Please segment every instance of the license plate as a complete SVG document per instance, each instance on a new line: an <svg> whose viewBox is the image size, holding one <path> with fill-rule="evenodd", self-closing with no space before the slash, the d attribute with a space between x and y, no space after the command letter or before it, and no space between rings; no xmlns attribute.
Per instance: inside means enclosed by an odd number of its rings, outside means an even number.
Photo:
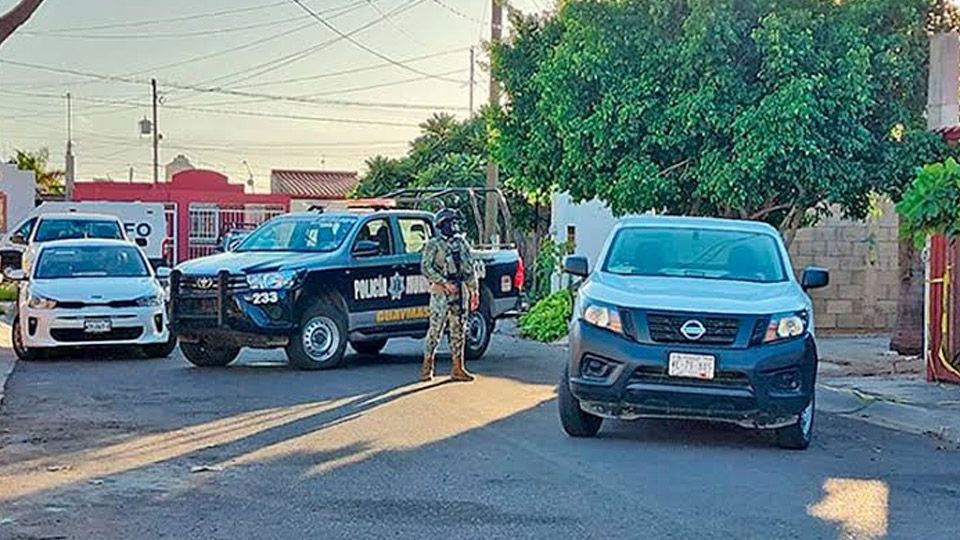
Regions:
<svg viewBox="0 0 960 540"><path fill-rule="evenodd" d="M84 321L84 332L89 333L106 333L112 331L112 324L110 319L88 319Z"/></svg>
<svg viewBox="0 0 960 540"><path fill-rule="evenodd" d="M682 353L670 353L669 358L668 372L669 376L702 379L713 379L715 375L715 357L711 355L688 354Z"/></svg>

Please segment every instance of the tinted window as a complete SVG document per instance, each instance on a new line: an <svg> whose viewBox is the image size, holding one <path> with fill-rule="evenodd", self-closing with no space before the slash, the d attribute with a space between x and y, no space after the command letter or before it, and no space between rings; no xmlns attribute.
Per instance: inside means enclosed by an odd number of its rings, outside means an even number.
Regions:
<svg viewBox="0 0 960 540"><path fill-rule="evenodd" d="M135 246L72 246L44 248L36 265L35 278L42 279L50 279L84 277L146 277L150 275L147 265L140 251Z"/></svg>
<svg viewBox="0 0 960 540"><path fill-rule="evenodd" d="M785 281L786 276L777 241L769 235L749 232L676 228L648 228L628 228L620 230L612 242L604 267L604 271L625 275L684 277L761 282Z"/></svg>
<svg viewBox="0 0 960 540"><path fill-rule="evenodd" d="M37 218L31 218L22 224L15 232L15 234L19 234L25 239L29 238L36 223Z"/></svg>
<svg viewBox="0 0 960 540"><path fill-rule="evenodd" d="M356 243L365 240L377 243L379 247L378 255L388 255L392 253L392 237L387 219L378 219L369 222L363 225L356 239Z"/></svg>
<svg viewBox="0 0 960 540"><path fill-rule="evenodd" d="M123 234L118 222L110 220L99 221L93 220L65 219L41 219L35 239L36 242L43 242L59 240L87 238L104 239L123 239Z"/></svg>
<svg viewBox="0 0 960 540"><path fill-rule="evenodd" d="M258 251L284 251L327 252L336 250L342 243L358 218L351 216L321 216L314 217L273 219L252 232L236 249L237 252Z"/></svg>
<svg viewBox="0 0 960 540"><path fill-rule="evenodd" d="M422 250L424 245L431 235L431 231L429 223L425 220L420 218L399 218L398 222L406 254L407 253L418 253Z"/></svg>

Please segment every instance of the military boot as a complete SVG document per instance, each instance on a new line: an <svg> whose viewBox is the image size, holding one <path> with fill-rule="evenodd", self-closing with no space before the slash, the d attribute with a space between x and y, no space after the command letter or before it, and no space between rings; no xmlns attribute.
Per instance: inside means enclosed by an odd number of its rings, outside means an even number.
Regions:
<svg viewBox="0 0 960 540"><path fill-rule="evenodd" d="M435 360L433 356L424 358L420 371L420 376L419 380L422 382L428 382L432 380L434 375L434 366Z"/></svg>
<svg viewBox="0 0 960 540"><path fill-rule="evenodd" d="M471 382L475 380L475 376L468 372L465 368L463 357L454 359L450 376L452 381L465 382Z"/></svg>

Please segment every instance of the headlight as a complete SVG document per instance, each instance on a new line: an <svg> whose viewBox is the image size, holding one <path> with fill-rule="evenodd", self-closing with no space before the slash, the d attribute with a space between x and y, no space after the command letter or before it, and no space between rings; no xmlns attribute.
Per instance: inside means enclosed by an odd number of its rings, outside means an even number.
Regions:
<svg viewBox="0 0 960 540"><path fill-rule="evenodd" d="M808 323L808 315L805 311L774 315L771 319L766 332L764 340L765 343L786 339L803 335L806 332Z"/></svg>
<svg viewBox="0 0 960 540"><path fill-rule="evenodd" d="M619 310L615 307L585 300L581 318L586 322L595 326L609 330L618 333L623 333L622 323L620 317Z"/></svg>
<svg viewBox="0 0 960 540"><path fill-rule="evenodd" d="M297 272L293 271L280 271L276 272L271 272L252 274L246 276L247 283L253 289L284 289L292 287L296 281L298 276Z"/></svg>
<svg viewBox="0 0 960 540"><path fill-rule="evenodd" d="M48 298L31 293L28 300L28 307L35 309L54 309L57 305L56 301Z"/></svg>
<svg viewBox="0 0 960 540"><path fill-rule="evenodd" d="M161 295L149 295L137 299L136 302L137 306L142 307L158 306L163 305L164 300Z"/></svg>

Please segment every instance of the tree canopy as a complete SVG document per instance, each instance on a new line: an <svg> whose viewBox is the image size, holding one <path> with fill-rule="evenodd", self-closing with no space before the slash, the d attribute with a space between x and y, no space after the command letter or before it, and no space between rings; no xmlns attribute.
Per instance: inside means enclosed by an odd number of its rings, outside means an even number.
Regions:
<svg viewBox="0 0 960 540"><path fill-rule="evenodd" d="M943 153L943 141L926 131L924 118L928 41L926 29L933 0L570 0L549 19L512 13L512 39L492 49L492 66L510 99L502 115L493 118L494 152L517 184L530 191L556 189L570 193L576 201L599 198L619 214L648 211L766 220L788 232L819 217L834 203L849 217L864 217L873 192L897 194L911 180L915 167Z"/></svg>
<svg viewBox="0 0 960 540"><path fill-rule="evenodd" d="M49 168L49 152L46 147L35 151L17 150L11 160L20 170L33 171L35 175L38 196L49 195L62 195L65 190L65 175L63 171Z"/></svg>

